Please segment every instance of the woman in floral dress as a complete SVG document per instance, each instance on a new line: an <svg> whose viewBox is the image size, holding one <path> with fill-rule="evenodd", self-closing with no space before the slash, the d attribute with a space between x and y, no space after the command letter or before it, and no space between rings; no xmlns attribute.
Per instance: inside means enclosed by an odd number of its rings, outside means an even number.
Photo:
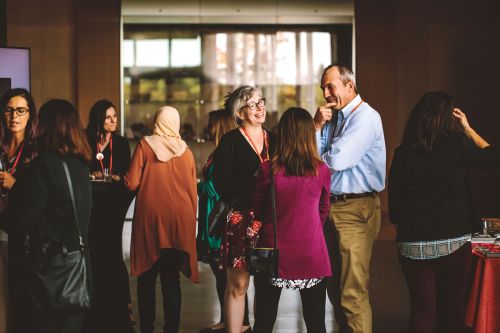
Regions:
<svg viewBox="0 0 500 333"><path fill-rule="evenodd" d="M248 266L245 258L249 247L255 246L257 239L260 222L254 220L252 205L256 179L255 177L261 163L270 159L274 143L274 138L272 134L265 130L262 126L266 118L266 101L259 89L251 86L242 86L235 90L226 97L225 108L231 111L240 127L229 132L223 136L214 154L214 184L223 201L232 207L226 226L225 238L221 246L221 252L223 256L223 265L226 269L227 281L224 304L226 329L228 333L241 333L242 329L245 305L245 297L249 282Z"/></svg>

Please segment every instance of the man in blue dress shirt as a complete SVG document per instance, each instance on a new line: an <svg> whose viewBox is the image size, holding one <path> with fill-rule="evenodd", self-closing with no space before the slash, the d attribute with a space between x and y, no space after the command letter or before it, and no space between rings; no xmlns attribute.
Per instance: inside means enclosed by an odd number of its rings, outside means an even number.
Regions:
<svg viewBox="0 0 500 333"><path fill-rule="evenodd" d="M372 333L372 315L368 293L369 269L373 242L379 231L381 219L380 200L377 193L383 190L385 186L386 162L386 151L382 124L380 115L358 95L354 74L350 68L341 64L334 64L327 67L322 75L321 86L326 103L318 108L314 118L318 150L324 162L328 164L332 172L330 191L331 198L330 218L336 230L340 260L340 267L333 267L334 274L338 276L340 282L339 299L333 301L341 332ZM342 323L341 316L345 316L346 323Z"/></svg>

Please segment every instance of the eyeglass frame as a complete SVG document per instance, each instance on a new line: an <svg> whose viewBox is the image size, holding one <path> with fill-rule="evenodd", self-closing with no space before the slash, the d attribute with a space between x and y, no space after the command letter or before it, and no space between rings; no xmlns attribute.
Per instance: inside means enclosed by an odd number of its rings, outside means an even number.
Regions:
<svg viewBox="0 0 500 333"><path fill-rule="evenodd" d="M256 102L254 102L247 104L240 108L240 110L241 110L247 107L251 110L254 111L257 109L257 106L264 107L266 104L266 98L261 98Z"/></svg>
<svg viewBox="0 0 500 333"><path fill-rule="evenodd" d="M21 117L29 113L30 109L26 107L18 107L14 108L10 107L6 107L2 109L2 111L4 114L13 115L14 113L14 111L17 116ZM20 112L20 110L25 110L24 112Z"/></svg>

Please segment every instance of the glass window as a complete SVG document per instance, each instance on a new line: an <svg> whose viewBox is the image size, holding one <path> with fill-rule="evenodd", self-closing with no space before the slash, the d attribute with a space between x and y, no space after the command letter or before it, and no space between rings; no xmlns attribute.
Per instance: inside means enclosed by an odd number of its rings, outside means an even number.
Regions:
<svg viewBox="0 0 500 333"><path fill-rule="evenodd" d="M169 49L168 40L164 39L159 39L155 40L136 40L136 56L137 56L135 65L141 67L168 67L169 63L168 51Z"/></svg>
<svg viewBox="0 0 500 333"><path fill-rule="evenodd" d="M331 37L330 33L320 32L312 32L312 45L313 65L313 69L315 74L315 78L319 79L324 69L325 68L332 63L331 44ZM317 81L319 84L319 80Z"/></svg>
<svg viewBox="0 0 500 333"><path fill-rule="evenodd" d="M336 32L335 28L315 29L285 28L279 30L255 27L251 27L228 31L223 28L214 28L154 26L149 27L125 25L123 47L124 93L125 100L124 115L124 125L127 135L139 137L151 130L154 113L163 105L171 105L179 111L181 118L181 131L186 139L194 141L206 138L207 117L210 111L221 108L227 93L244 84L259 86L267 100L268 119L266 126L273 129L282 112L291 106L300 106L313 113L319 104L324 103L319 83L323 68L336 61L337 51L332 45ZM194 153L197 160L197 165L202 166L205 160L198 160L198 151L192 143ZM345 26L338 31L346 31Z"/></svg>
<svg viewBox="0 0 500 333"><path fill-rule="evenodd" d="M135 61L134 42L133 40L124 40L123 45L123 66L126 67L130 67L134 66Z"/></svg>
<svg viewBox="0 0 500 333"><path fill-rule="evenodd" d="M194 39L184 39L176 38L171 40L172 56L171 62L173 67L195 67L200 66L201 62L201 48L200 37Z"/></svg>
<svg viewBox="0 0 500 333"><path fill-rule="evenodd" d="M297 76L296 43L295 33L291 32L282 32L277 34L276 43L276 78L278 83L283 84L296 84Z"/></svg>

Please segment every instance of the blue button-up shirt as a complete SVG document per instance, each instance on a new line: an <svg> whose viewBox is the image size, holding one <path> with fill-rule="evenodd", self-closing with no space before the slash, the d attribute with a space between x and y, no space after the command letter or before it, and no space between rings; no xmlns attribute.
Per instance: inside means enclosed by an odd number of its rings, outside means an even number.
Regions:
<svg viewBox="0 0 500 333"><path fill-rule="evenodd" d="M354 112L350 112L361 102L361 98L358 94L353 100L340 111L337 126L333 125L333 120L325 124L321 131L316 131L316 137L319 153L324 162L328 165L332 173L330 190L331 194L361 193L374 191L381 192L385 187L386 163L386 151L381 116L364 101ZM335 138L332 132L337 127Z"/></svg>

